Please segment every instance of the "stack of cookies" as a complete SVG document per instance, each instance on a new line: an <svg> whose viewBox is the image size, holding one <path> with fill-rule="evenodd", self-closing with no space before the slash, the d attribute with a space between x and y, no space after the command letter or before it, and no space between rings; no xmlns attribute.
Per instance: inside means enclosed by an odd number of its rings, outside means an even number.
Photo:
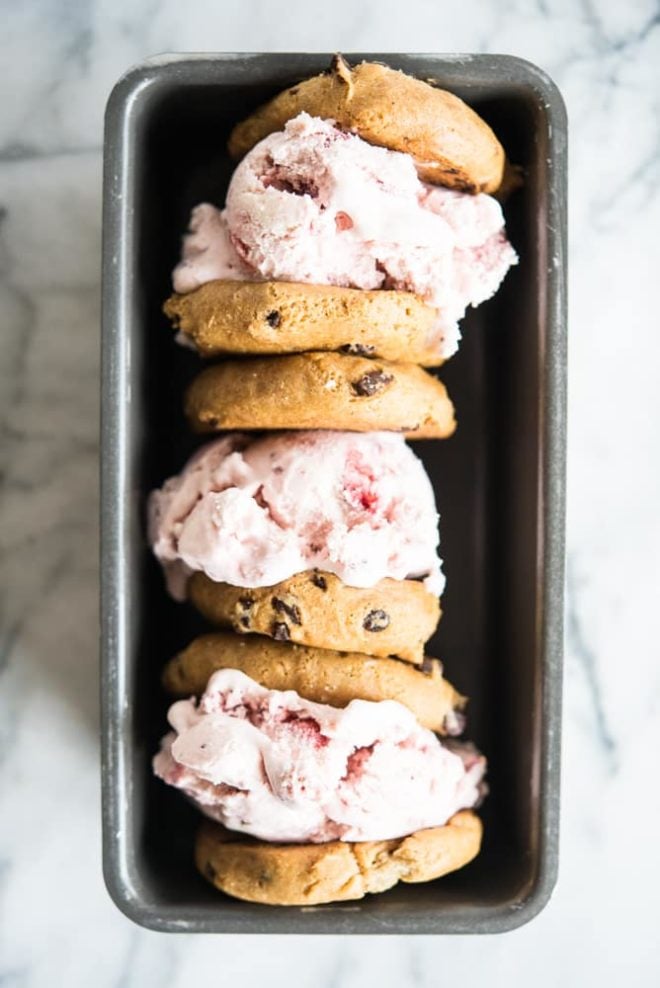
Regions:
<svg viewBox="0 0 660 988"><path fill-rule="evenodd" d="M296 905L355 899L397 883L432 880L469 862L479 851L482 825L473 810L483 794L484 758L456 737L463 730L465 702L423 650L438 624L444 578L437 554L438 520L431 483L405 438L447 438L455 429L454 409L442 383L425 368L439 365L456 351L464 309L490 297L517 256L506 239L500 206L488 193L501 186L505 154L489 127L457 97L380 65L364 63L352 69L338 55L327 72L283 92L234 129L228 147L238 163L223 210L206 203L195 208L166 310L182 342L215 361L201 371L185 395L185 416L196 433L219 433L150 498L150 541L175 599L188 600L219 630L196 639L167 665L162 683L175 699L169 715L171 728L153 762L156 774L185 793L207 817L197 838L196 861L201 873L221 891L253 902Z"/></svg>

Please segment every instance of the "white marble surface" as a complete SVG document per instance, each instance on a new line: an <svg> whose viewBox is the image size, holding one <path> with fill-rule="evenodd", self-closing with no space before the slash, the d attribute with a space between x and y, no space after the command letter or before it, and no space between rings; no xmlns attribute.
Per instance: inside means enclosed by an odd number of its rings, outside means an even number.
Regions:
<svg viewBox="0 0 660 988"><path fill-rule="evenodd" d="M0 984L5 988L40 988L51 985L179 988L199 976L222 982L307 988L424 985L455 981L470 985L660 985L660 856L657 849L658 785L651 763L660 743L660 429L660 339L656 301L660 262L660 11L652 2L609 0L468 0L446 6L427 0L334 3L317 7L307 2L130 0L2 0L1 9L0 203L6 211L0 230L0 353L2 436L2 676L0 728L3 804L0 816ZM222 50L414 50L507 52L524 56L548 70L566 95L571 125L570 455L569 459L568 594L561 875L552 903L531 925L502 937L432 939L174 937L150 933L133 926L111 905L101 878L97 717L97 445L101 136L103 104L112 83L127 66L159 51Z"/></svg>

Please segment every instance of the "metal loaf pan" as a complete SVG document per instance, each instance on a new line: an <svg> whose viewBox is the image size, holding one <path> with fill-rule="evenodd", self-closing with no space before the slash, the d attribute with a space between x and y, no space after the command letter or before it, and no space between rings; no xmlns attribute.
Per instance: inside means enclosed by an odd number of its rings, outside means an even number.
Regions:
<svg viewBox="0 0 660 988"><path fill-rule="evenodd" d="M181 410L182 391L200 365L197 356L174 345L161 310L191 206L204 199L222 204L231 166L224 149L229 127L271 94L328 66L330 54L162 56L133 69L118 82L108 102L105 139L102 434L102 685L104 870L109 891L119 908L141 925L165 931L279 933L493 933L522 925L542 908L552 892L557 870L564 517L566 122L562 98L549 78L531 64L509 56L348 55L349 60L375 59L450 89L473 105L494 126L512 161L524 167L526 184L506 202L508 231L521 259L495 298L467 315L461 351L440 371L457 406L459 429L451 441L416 444L433 481L441 514L442 549L448 581L439 631L428 651L443 658L448 676L471 699L467 733L489 757L491 793L482 809L486 836L479 859L460 872L426 885L404 885L356 903L302 909L258 906L222 897L195 872L191 853L198 816L180 795L151 777L150 760L166 727L167 700L158 684L163 663L203 626L187 607L170 601L144 539L145 495L178 469L197 442L186 430Z"/></svg>

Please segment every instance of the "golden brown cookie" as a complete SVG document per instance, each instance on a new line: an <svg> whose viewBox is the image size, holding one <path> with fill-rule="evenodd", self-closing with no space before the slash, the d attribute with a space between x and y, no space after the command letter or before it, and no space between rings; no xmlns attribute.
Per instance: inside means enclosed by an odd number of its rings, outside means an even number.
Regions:
<svg viewBox="0 0 660 988"><path fill-rule="evenodd" d="M247 282L218 280L207 283L190 293L172 295L164 305L164 312L204 357L232 354L271 354L296 353L311 350L334 351L435 366L444 362L432 340L439 313L412 293L386 290L375 291L285 282Z"/></svg>
<svg viewBox="0 0 660 988"><path fill-rule="evenodd" d="M252 632L300 644L347 652L358 652L380 657L393 656L418 664L423 661L424 646L435 630L441 614L439 600L418 581L383 579L370 589L347 586L334 574L314 570L297 574L273 586L246 589L212 581L202 572L193 573L188 582L188 597L196 608L212 623L241 633Z"/></svg>
<svg viewBox="0 0 660 988"><path fill-rule="evenodd" d="M298 355L232 360L208 367L193 381L186 394L185 411L192 428L200 434L222 430L317 429L347 430L361 432L379 430L402 432L410 439L449 437L455 429L454 409L443 384L418 366L410 363L395 363L333 353L311 352Z"/></svg>
<svg viewBox="0 0 660 988"><path fill-rule="evenodd" d="M460 811L443 826L418 831L410 836L388 841L348 842L334 841L323 844L277 844L263 842L228 831L218 824L206 820L202 825L196 839L195 860L200 873L218 889L241 900L274 905L311 905L364 898L367 893L383 892L400 881L411 883L431 881L462 867L475 858L481 847L482 823L472 811Z"/></svg>
<svg viewBox="0 0 660 988"><path fill-rule="evenodd" d="M290 644L255 635L240 637L229 632L201 635L166 665L163 675L163 687L175 696L186 697L203 693L211 675L218 670L228 668L237 669L266 688L273 690L294 690L305 699L341 708L355 699L373 701L396 700L410 709L422 725L440 734L457 734L463 726L463 718L459 712L467 701L443 678L441 664L436 659L428 659L423 671L396 659L376 658L357 653L347 653Z"/></svg>
<svg viewBox="0 0 660 988"><path fill-rule="evenodd" d="M505 164L504 150L491 129L470 107L455 95L380 64L363 62L352 69L340 55L333 58L329 71L299 83L282 92L234 128L229 138L229 151L233 157L240 158L271 132L282 130L287 121L304 111L313 116L335 120L342 129L354 132L369 143L408 153L414 158L421 179L472 193L496 191L501 183Z"/></svg>

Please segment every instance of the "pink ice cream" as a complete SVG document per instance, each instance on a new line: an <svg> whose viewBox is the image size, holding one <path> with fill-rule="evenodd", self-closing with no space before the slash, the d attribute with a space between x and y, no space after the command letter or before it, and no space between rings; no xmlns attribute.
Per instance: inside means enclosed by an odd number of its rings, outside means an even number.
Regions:
<svg viewBox="0 0 660 988"><path fill-rule="evenodd" d="M208 204L201 204L193 209L187 234L183 237L182 258L173 275L173 283L176 291L182 293L190 292L209 281L221 279L225 280L254 280L255 274L234 249L223 213Z"/></svg>
<svg viewBox="0 0 660 988"><path fill-rule="evenodd" d="M421 727L408 709L396 701L352 701L344 710L302 699L295 691L268 691L237 670L222 670L212 675L198 708L192 700L179 701L169 709L169 721L174 731L166 736L153 764L156 775L186 793L204 814L228 827L268 841L321 842L332 840L360 841L393 839L426 828L443 825L454 813L479 803L485 760L467 749L464 757L444 746L432 732Z"/></svg>
<svg viewBox="0 0 660 988"><path fill-rule="evenodd" d="M477 306L494 294L510 266L517 263L517 255L506 238L501 207L494 198L481 194L475 196L420 182L411 155L371 145L323 120L303 113L256 145L237 167L228 190L226 208L223 213L206 204L194 220L198 228L184 241L184 258L174 273L174 289L183 293L212 278L245 278L292 281L369 289L397 289L415 292L440 311L435 336L439 355L447 357L456 351L460 335L458 324L468 306Z"/></svg>
<svg viewBox="0 0 660 988"><path fill-rule="evenodd" d="M357 433L322 431L276 433L259 439L233 433L200 448L180 473L151 494L149 505L149 538L156 556L165 567L171 594L183 600L188 574L201 570L213 580L243 587L269 586L305 570L317 568L334 573L347 585L369 587L384 578L424 577L428 588L439 595L445 585L436 551L439 540L433 490L422 464L400 436L390 433Z"/></svg>

